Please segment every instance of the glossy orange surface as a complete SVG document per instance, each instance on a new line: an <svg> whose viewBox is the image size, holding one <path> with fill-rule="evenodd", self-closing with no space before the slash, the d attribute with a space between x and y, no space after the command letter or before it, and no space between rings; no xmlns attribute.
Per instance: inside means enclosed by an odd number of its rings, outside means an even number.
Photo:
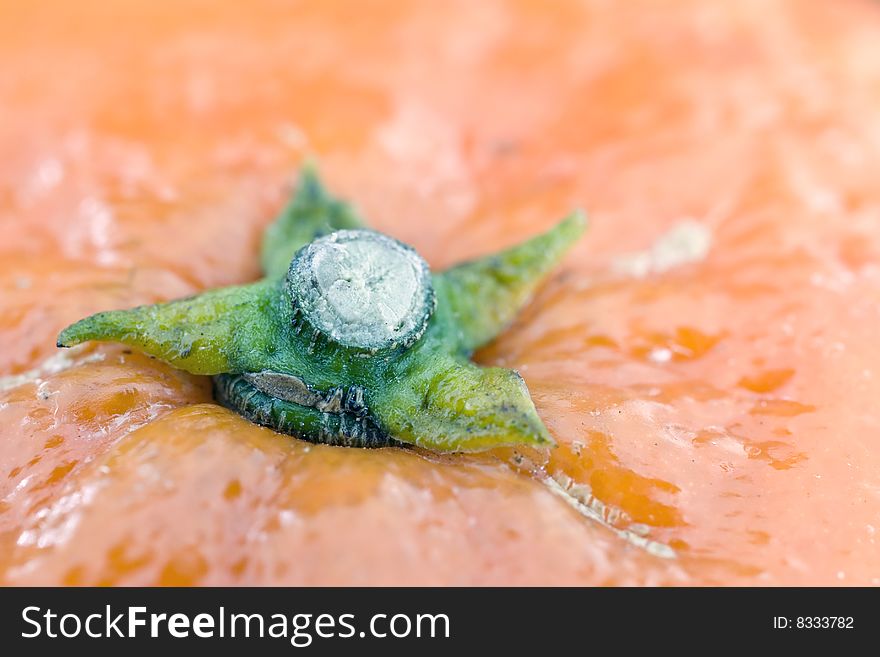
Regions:
<svg viewBox="0 0 880 657"><path fill-rule="evenodd" d="M482 2L3 2L0 6L0 525L0 583L17 584L880 584L880 340L880 192L880 4L856 0ZM258 277L258 237L281 204L300 161L317 156L329 186L354 200L376 227L412 244L438 267L506 246L546 228L576 205L590 211L592 230L512 329L479 355L482 361L519 369L559 447L549 455L436 456L401 450L362 451L314 446L260 429L211 403L209 383L108 344L57 354L58 329L91 312L166 299Z"/></svg>

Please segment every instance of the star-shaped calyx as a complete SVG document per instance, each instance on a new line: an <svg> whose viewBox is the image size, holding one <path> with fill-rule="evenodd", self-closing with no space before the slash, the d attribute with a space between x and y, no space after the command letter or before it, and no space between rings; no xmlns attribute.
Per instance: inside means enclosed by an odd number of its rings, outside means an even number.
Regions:
<svg viewBox="0 0 880 657"><path fill-rule="evenodd" d="M412 248L367 228L351 207L327 193L311 167L301 173L296 195L264 235L261 260L265 278L251 284L211 290L187 299L92 315L66 328L58 338L58 347L68 347L90 340L122 342L192 374L213 375L216 400L255 422L312 441L355 446L410 444L441 451L474 451L504 445L552 446L553 440L539 417L521 377L510 369L478 366L469 360L474 350L490 341L509 324L543 278L584 231L585 218L575 212L551 230L511 249L434 273Z"/></svg>

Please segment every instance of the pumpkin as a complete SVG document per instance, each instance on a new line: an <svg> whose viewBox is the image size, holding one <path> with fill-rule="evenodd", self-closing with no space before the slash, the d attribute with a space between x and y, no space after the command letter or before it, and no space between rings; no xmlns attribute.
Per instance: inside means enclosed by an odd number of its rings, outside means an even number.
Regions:
<svg viewBox="0 0 880 657"><path fill-rule="evenodd" d="M0 584L878 584L880 346L875 338L880 298L880 205L874 173L880 163L880 6L867 0L676 2L410 2L282 4L270 2L160 3L4 3L1 25L0 223ZM259 278L260 237L287 197L297 167L317 156L329 186L355 203L379 230L416 247L436 269L504 248L548 228L572 207L587 207L592 229L507 331L476 355L480 363L518 370L558 447L548 452L502 449L467 456L391 448L370 450L315 445L259 427L214 403L208 378L185 374L123 346L90 344L57 352L54 338L62 327L95 311L153 303Z"/></svg>

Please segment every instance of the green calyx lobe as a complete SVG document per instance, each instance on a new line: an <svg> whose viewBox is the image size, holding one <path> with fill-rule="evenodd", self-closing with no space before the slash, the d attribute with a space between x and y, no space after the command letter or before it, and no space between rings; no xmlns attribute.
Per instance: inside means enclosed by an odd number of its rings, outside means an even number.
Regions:
<svg viewBox="0 0 880 657"><path fill-rule="evenodd" d="M261 256L266 278L251 284L208 291L190 298L126 310L98 313L67 327L58 338L58 346L72 346L89 340L112 341L128 344L188 372L215 376L215 395L219 402L259 424L316 442L365 447L408 444L441 451L476 451L503 445L552 446L553 441L537 413L522 378L510 369L478 367L468 357L504 329L585 228L585 218L577 212L547 232L508 250L431 274L424 260L410 247L366 227L351 207L327 193L311 167L301 173L296 196L267 230Z"/></svg>

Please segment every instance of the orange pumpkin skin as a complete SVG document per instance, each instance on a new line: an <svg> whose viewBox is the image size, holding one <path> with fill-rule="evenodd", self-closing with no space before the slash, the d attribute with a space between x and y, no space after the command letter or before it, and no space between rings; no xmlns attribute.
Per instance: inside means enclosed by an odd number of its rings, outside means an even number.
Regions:
<svg viewBox="0 0 880 657"><path fill-rule="evenodd" d="M880 7L868 1L654 2L493 2L380 2L350 21L353 4L214 3L210 13L188 4L56 2L52 9L2 0L0 152L0 583L28 584L878 584L879 445L880 349L875 338L880 302L880 205L874 173L880 163ZM58 357L53 339L61 327L94 311L162 300L257 278L259 237L286 195L291 175L305 156L318 155L329 184L356 202L377 228L417 247L435 268L501 248L546 228L575 205L590 210L592 230L510 330L480 354L481 362L519 369L559 447L542 462L540 455L439 456L403 450L355 450L309 445L254 426L212 403L209 383L115 346L91 346Z"/></svg>

